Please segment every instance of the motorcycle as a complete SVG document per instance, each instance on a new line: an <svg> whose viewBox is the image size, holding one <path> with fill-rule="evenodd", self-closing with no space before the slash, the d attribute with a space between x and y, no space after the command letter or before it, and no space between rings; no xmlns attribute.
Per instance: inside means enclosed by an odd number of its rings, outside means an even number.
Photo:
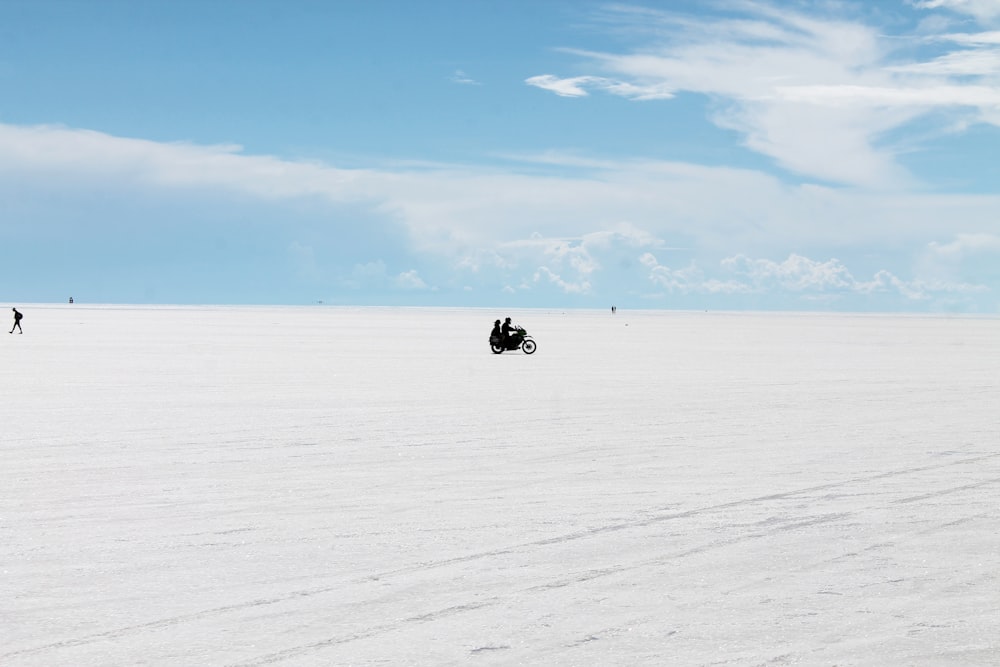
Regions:
<svg viewBox="0 0 1000 667"><path fill-rule="evenodd" d="M506 345L503 345L500 336L491 336L489 340L491 349L494 354L500 354L504 351L511 351L520 349L526 354L533 354L537 348L535 341L529 336L524 328L518 326L514 328Z"/></svg>

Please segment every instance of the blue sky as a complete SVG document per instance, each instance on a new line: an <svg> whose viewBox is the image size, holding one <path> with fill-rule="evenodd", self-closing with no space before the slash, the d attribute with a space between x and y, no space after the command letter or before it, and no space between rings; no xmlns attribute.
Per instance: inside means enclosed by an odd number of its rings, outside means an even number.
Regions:
<svg viewBox="0 0 1000 667"><path fill-rule="evenodd" d="M0 238L5 257L0 300L17 302L158 303L442 305L454 306L742 309L998 313L1000 303L1000 0L887 0L876 2L756 2L751 0L629 3L546 0L362 1L6 0L0 4Z"/></svg>

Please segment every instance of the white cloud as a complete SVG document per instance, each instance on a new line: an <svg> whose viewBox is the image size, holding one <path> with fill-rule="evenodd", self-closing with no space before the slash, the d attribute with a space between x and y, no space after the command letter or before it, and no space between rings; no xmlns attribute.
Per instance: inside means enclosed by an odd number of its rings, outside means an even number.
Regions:
<svg viewBox="0 0 1000 667"><path fill-rule="evenodd" d="M458 284L511 285L513 290L538 290L552 285L565 293L599 294L621 275L677 293L734 294L797 289L802 295L841 290L863 295L861 288L843 288L859 253L877 254L880 267L865 259L868 275L881 270L906 279L853 280L875 291L939 290L948 285L978 285L977 276L990 276L989 252L995 252L999 196L864 192L808 185L794 187L756 171L645 160L601 160L549 153L512 160L506 168L444 165L346 170L319 163L290 161L272 156L247 155L232 147L162 144L63 128L23 128L0 124L0 172L36 187L43 199L66 188L117 190L131 197L141 192L166 193L176 202L191 193L196 202L219 196L228 203L234 193L296 208L296 199L306 197L310 207L329 202L331 234L344 234L343 205L350 202L348 221L399 240L409 255L391 263L420 268L418 274L389 268L384 260L342 268L325 266L305 242L290 248L302 276L340 275L343 286L426 289L443 281L428 271L456 271ZM727 257L834 256L833 247L843 262L733 260L730 265L743 273L726 270L720 262ZM948 257L981 257L974 271ZM156 224L138 219L129 222L138 226ZM670 261L656 262L653 253Z"/></svg>
<svg viewBox="0 0 1000 667"><path fill-rule="evenodd" d="M665 265L661 265L652 253L646 252L641 255L639 259L642 265L646 267L649 272L649 280L659 287L668 291L685 293L695 291L727 291L723 288L716 289L716 286L708 287L710 281L706 279L703 273L695 264L691 264L686 267L678 269L673 269ZM734 291L747 290L746 286L741 286Z"/></svg>
<svg viewBox="0 0 1000 667"><path fill-rule="evenodd" d="M674 96L673 90L663 85L642 85L595 76L588 76L565 78L560 78L553 75L540 75L526 79L526 84L550 91L562 97L585 97L589 95L587 88L605 91L628 99L639 100L669 99Z"/></svg>
<svg viewBox="0 0 1000 667"><path fill-rule="evenodd" d="M114 180L124 187L145 186L191 188L225 188L263 198L281 198L316 195L338 200L355 200L366 195L364 179L371 172L337 169L314 162L297 162L269 156L246 155L238 145L200 145L182 142L163 143L140 139L118 137L98 132L57 126L19 126L0 124L0 169L43 171L54 175L65 174L71 179Z"/></svg>
<svg viewBox="0 0 1000 667"><path fill-rule="evenodd" d="M1000 254L1000 235L988 233L980 233L976 234L960 234L952 241L948 243L931 242L929 246L930 250L940 257L955 260L960 260L970 255L982 253L989 254Z"/></svg>
<svg viewBox="0 0 1000 667"><path fill-rule="evenodd" d="M889 132L932 112L972 110L976 122L1000 123L1000 97L995 76L1000 72L1000 52L996 32L926 34L925 39L954 43L958 48L925 61L899 62L898 43L877 26L817 14L834 5L815 6L811 15L758 2L740 2L728 6L738 13L730 18L706 17L624 7L604 11L619 23L646 37L645 45L625 53L571 51L599 71L564 79L552 74L529 78L528 83L565 96L584 97L593 89L637 100L669 98L680 90L703 94L716 100L721 110L712 118L719 126L742 133L747 147L768 156L791 172L839 183L871 187L896 187L908 184L909 177L897 163L894 148L883 141ZM1000 15L999 2L941 1L917 3L927 9L948 7L984 19ZM944 117L940 123L954 126L954 120Z"/></svg>
<svg viewBox="0 0 1000 667"><path fill-rule="evenodd" d="M860 193L813 186L790 187L767 175L747 170L705 167L671 162L592 160L545 153L522 176L515 161L505 170L460 165L435 167L349 170L318 163L290 161L271 156L246 155L231 147L155 143L66 128L0 126L0 170L31 177L48 189L96 183L130 193L138 189L233 193L264 199L320 198L334 205L349 203L403 226L416 250L452 256L469 267L510 267L517 259L514 247L534 247L544 263L544 254L567 257L575 253L580 266L603 244L651 248L676 244L716 253L791 251L800 246L829 244L922 244L959 233L988 233L996 229L1000 197ZM573 176L538 173L538 166L551 166L557 173L563 165L573 167Z"/></svg>
<svg viewBox="0 0 1000 667"><path fill-rule="evenodd" d="M673 269L660 263L654 255L647 253L642 256L642 262L649 272L648 277L655 285L672 293L726 294L731 295L769 294L774 295L787 294L809 299L844 297L892 292L912 301L924 301L941 295L974 293L988 291L985 286L956 281L943 281L903 280L887 270L878 270L870 280L859 280L837 259L819 261L795 254L781 261L737 255L723 259L719 265L721 277L710 276L702 269L693 264L681 269ZM735 274L733 278L726 278L724 274Z"/></svg>
<svg viewBox="0 0 1000 667"><path fill-rule="evenodd" d="M976 50L972 51L959 51L951 52L927 62L921 62L889 67L887 71L906 74L918 74L938 77L971 76L983 77L995 75L1000 73L1000 52L992 50ZM946 90L952 93L958 93L958 97L963 97L961 90L954 87L944 86L934 86L940 90ZM995 103L995 97L986 96L981 98L986 105ZM939 97L937 101L946 104L951 100L951 95L944 97ZM988 88L986 85L978 88Z"/></svg>
<svg viewBox="0 0 1000 667"><path fill-rule="evenodd" d="M456 70L451 77L452 82L463 85L481 85L481 83L467 75L463 70Z"/></svg>
<svg viewBox="0 0 1000 667"><path fill-rule="evenodd" d="M562 292L572 294L589 294L594 290L594 278L607 270L606 262L619 258L635 258L637 253L646 248L665 248L663 241L629 223L613 224L609 229L585 234L579 237L545 237L536 233L529 237L499 244L490 254L494 264L508 270L521 266L532 267L532 281L522 289L529 289L532 285L545 284L555 284ZM464 265L477 271L482 263L469 260Z"/></svg>
<svg viewBox="0 0 1000 667"><path fill-rule="evenodd" d="M838 289L850 289L857 283L846 267L836 259L819 262L792 253L786 260L779 262L763 259L750 259L742 254L722 260L722 267L743 277L756 285L773 283L786 290L799 291Z"/></svg>
<svg viewBox="0 0 1000 667"><path fill-rule="evenodd" d="M970 15L981 21L990 21L1000 18L1000 3L996 0L916 0L913 5L922 9L947 9L959 13Z"/></svg>
<svg viewBox="0 0 1000 667"><path fill-rule="evenodd" d="M554 284L563 292L569 294L588 294L591 290L591 285L589 281L583 280L574 282L565 280L558 274L549 269L548 267L543 266L536 269L533 279L536 282L548 282Z"/></svg>
<svg viewBox="0 0 1000 667"><path fill-rule="evenodd" d="M1000 31L986 31L988 32L968 33L955 33L942 35L939 39L952 41L959 44L970 45L1000 45Z"/></svg>
<svg viewBox="0 0 1000 667"><path fill-rule="evenodd" d="M877 108L902 107L902 108L963 106L974 107L1000 107L1000 90L985 86L934 86L907 89L861 86L801 86L792 88L780 87L776 89L777 94L790 101L821 105L852 107L865 106Z"/></svg>
<svg viewBox="0 0 1000 667"><path fill-rule="evenodd" d="M526 84L550 91L560 96L567 97L583 97L589 95L581 84L585 84L597 79L593 77L561 78L551 75L537 75L526 80Z"/></svg>
<svg viewBox="0 0 1000 667"><path fill-rule="evenodd" d="M401 273L396 277L395 282L396 286L408 290L420 290L427 289L428 285L420 277L416 270L411 270Z"/></svg>

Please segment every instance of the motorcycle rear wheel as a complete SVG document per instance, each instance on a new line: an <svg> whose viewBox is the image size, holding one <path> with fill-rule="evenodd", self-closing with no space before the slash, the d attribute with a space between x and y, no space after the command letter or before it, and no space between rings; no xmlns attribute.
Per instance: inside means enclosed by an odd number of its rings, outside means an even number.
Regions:
<svg viewBox="0 0 1000 667"><path fill-rule="evenodd" d="M494 354L500 354L503 352L503 348L501 345L491 344L491 349Z"/></svg>
<svg viewBox="0 0 1000 667"><path fill-rule="evenodd" d="M522 349L525 354L530 354L534 353L537 347L535 342L532 340L525 340L522 344Z"/></svg>

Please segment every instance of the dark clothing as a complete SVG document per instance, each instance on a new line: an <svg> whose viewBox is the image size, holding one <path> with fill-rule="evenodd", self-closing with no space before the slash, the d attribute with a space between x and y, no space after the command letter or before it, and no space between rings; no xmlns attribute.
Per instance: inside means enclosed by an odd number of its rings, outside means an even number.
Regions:
<svg viewBox="0 0 1000 667"><path fill-rule="evenodd" d="M14 329L18 329L20 333L23 333L20 322L23 316L22 314L15 309L13 309L14 315L14 324L12 328L9 333L13 333Z"/></svg>
<svg viewBox="0 0 1000 667"><path fill-rule="evenodd" d="M505 321L501 327L502 339L502 343L505 347L509 347L512 337L511 333L515 330L513 326L509 321Z"/></svg>
<svg viewBox="0 0 1000 667"><path fill-rule="evenodd" d="M495 340L498 342L502 340L502 336L501 327L498 325L494 325L493 329L492 329L490 337L491 341Z"/></svg>

